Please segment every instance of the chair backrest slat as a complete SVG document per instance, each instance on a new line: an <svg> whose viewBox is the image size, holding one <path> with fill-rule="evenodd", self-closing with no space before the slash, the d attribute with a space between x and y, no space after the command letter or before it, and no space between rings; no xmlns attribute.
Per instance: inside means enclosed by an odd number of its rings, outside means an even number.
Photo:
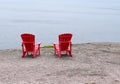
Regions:
<svg viewBox="0 0 120 84"><path fill-rule="evenodd" d="M63 49L63 51L68 49L69 46L71 42L72 34L70 33L66 33L64 34L60 34L59 37L59 45L62 52Z"/></svg>
<svg viewBox="0 0 120 84"><path fill-rule="evenodd" d="M35 35L31 34L30 34L24 33L26 34L21 34L21 37L24 45L27 51L33 51L35 42Z"/></svg>

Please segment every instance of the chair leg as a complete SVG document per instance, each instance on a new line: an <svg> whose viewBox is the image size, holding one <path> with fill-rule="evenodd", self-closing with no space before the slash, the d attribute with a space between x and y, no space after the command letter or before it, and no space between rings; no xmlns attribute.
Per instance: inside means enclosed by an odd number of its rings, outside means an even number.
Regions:
<svg viewBox="0 0 120 84"><path fill-rule="evenodd" d="M73 52L69 51L69 54L72 58L72 53Z"/></svg>
<svg viewBox="0 0 120 84"><path fill-rule="evenodd" d="M39 48L36 52L36 55L40 55L40 51Z"/></svg>
<svg viewBox="0 0 120 84"><path fill-rule="evenodd" d="M38 48L38 55L40 55L40 48Z"/></svg>
<svg viewBox="0 0 120 84"><path fill-rule="evenodd" d="M22 58L24 58L26 53L27 52L23 52L22 54Z"/></svg>
<svg viewBox="0 0 120 84"><path fill-rule="evenodd" d="M33 55L33 58L37 57L36 56L35 52Z"/></svg>
<svg viewBox="0 0 120 84"><path fill-rule="evenodd" d="M58 55L61 59L61 52L59 50Z"/></svg>
<svg viewBox="0 0 120 84"><path fill-rule="evenodd" d="M40 55L40 49L38 52L38 55Z"/></svg>
<svg viewBox="0 0 120 84"><path fill-rule="evenodd" d="M35 58L37 53L37 51L34 51L33 54L33 58Z"/></svg>
<svg viewBox="0 0 120 84"><path fill-rule="evenodd" d="M56 50L54 50L54 55L56 55Z"/></svg>
<svg viewBox="0 0 120 84"><path fill-rule="evenodd" d="M54 55L58 54L57 53L57 51L54 47Z"/></svg>

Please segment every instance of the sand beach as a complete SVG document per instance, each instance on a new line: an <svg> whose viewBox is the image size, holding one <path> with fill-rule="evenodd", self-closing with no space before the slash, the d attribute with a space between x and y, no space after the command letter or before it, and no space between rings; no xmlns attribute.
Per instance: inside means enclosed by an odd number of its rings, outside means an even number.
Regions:
<svg viewBox="0 0 120 84"><path fill-rule="evenodd" d="M26 56L25 58L21 58L21 49L12 49L0 50L0 84L120 84L120 43L105 42L101 42L99 43L88 43L78 44L74 44L72 48L73 52L73 57L68 57L70 56L63 55L62 58L59 58L52 53L54 53L53 48L41 48L41 55L36 57L37 58L32 58L32 56Z"/></svg>

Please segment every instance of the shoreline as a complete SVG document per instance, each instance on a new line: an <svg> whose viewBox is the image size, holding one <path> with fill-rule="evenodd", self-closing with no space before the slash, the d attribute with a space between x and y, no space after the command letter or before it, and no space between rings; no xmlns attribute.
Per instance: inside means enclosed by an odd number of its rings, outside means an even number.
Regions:
<svg viewBox="0 0 120 84"><path fill-rule="evenodd" d="M83 43L76 43L71 45L75 46L73 45L79 45L92 44L112 44L110 43L115 44L116 44L120 45L120 42L85 42ZM22 47L18 48L7 48L3 49L1 48L0 50L21 50ZM45 46L40 46L40 48L53 48L53 45L43 45Z"/></svg>
<svg viewBox="0 0 120 84"><path fill-rule="evenodd" d="M36 57L37 58L32 58L32 56L26 56L25 58L21 58L21 53L22 55L21 49L12 49L0 50L0 62L1 60L0 67L0 84L67 84L65 83L72 84L120 84L120 43L112 42L95 42L91 43L87 43L77 44L73 44L72 48L73 56L74 57L65 56L65 55L60 58L59 58L56 56L54 54L53 48L41 48L41 55Z"/></svg>

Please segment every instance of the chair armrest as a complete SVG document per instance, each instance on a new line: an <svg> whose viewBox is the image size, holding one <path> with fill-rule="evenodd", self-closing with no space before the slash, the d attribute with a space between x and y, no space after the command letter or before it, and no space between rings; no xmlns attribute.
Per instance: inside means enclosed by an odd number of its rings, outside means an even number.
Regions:
<svg viewBox="0 0 120 84"><path fill-rule="evenodd" d="M36 44L41 44L41 42L40 42Z"/></svg>
<svg viewBox="0 0 120 84"><path fill-rule="evenodd" d="M40 48L41 43L40 42L36 44L35 45L35 46L39 46Z"/></svg>
<svg viewBox="0 0 120 84"><path fill-rule="evenodd" d="M40 42L35 45L41 45L41 42Z"/></svg>
<svg viewBox="0 0 120 84"><path fill-rule="evenodd" d="M54 42L53 43L54 46L58 45L58 43Z"/></svg>
<svg viewBox="0 0 120 84"><path fill-rule="evenodd" d="M53 42L53 45L57 44L55 43L57 42Z"/></svg>
<svg viewBox="0 0 120 84"><path fill-rule="evenodd" d="M53 42L54 49L55 47L56 49L59 44L55 42Z"/></svg>

